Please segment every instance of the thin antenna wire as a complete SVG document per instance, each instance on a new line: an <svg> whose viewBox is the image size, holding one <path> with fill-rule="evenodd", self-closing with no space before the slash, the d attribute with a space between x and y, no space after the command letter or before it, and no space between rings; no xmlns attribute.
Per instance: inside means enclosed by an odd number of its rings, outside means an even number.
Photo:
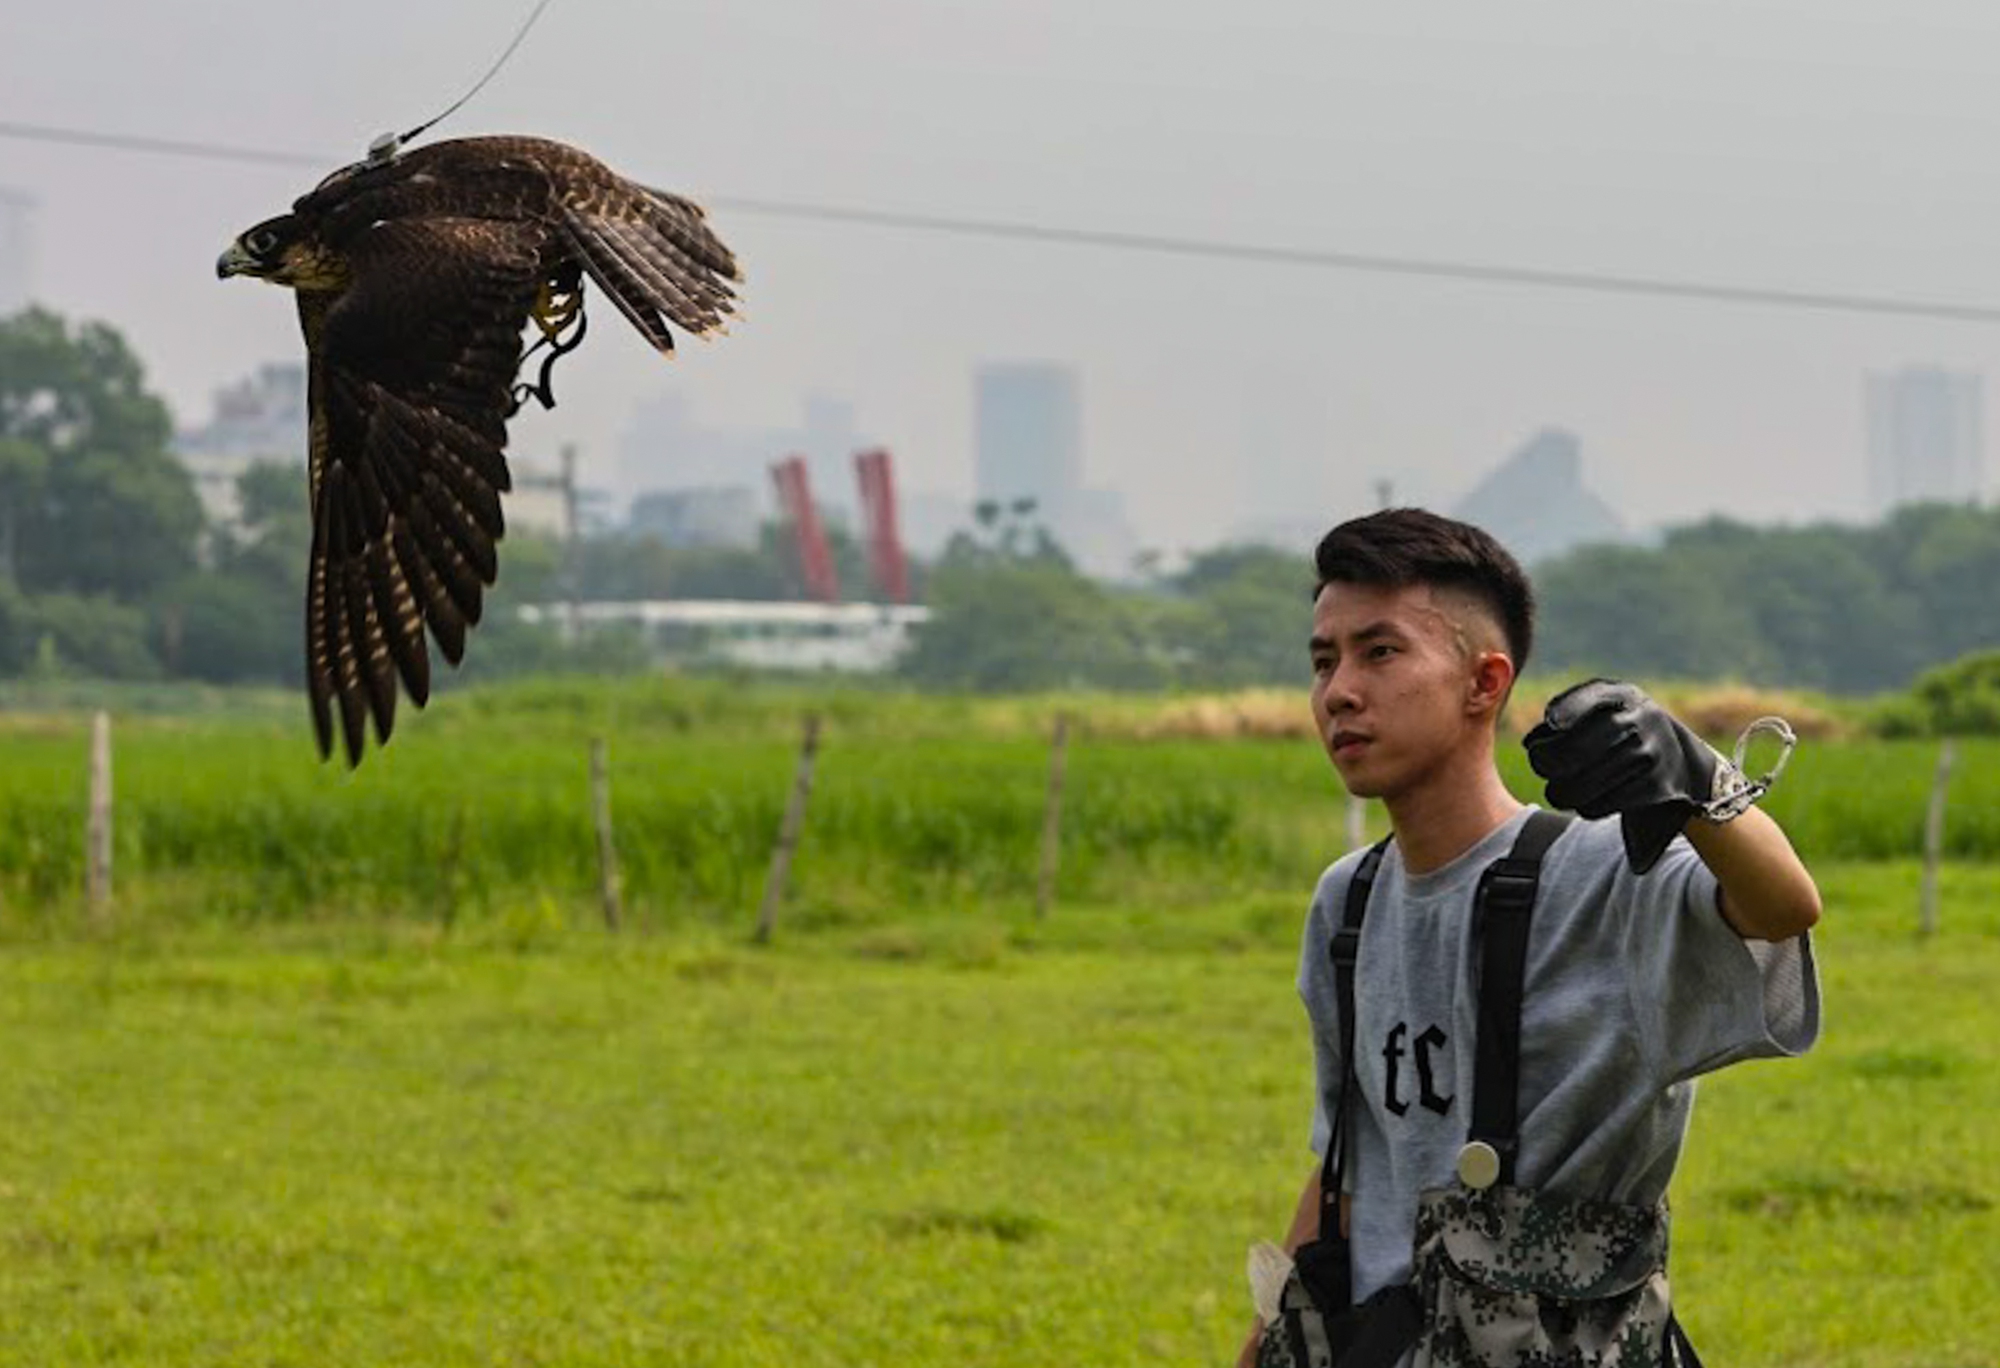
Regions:
<svg viewBox="0 0 2000 1368"><path fill-rule="evenodd" d="M506 48L474 86L441 113L396 138L398 145L414 139L455 112L472 98L496 75L522 43L552 0L539 0Z"/></svg>

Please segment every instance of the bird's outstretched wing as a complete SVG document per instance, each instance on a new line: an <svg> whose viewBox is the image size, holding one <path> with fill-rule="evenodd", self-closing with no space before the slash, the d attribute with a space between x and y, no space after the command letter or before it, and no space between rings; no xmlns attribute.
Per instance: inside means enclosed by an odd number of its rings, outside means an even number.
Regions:
<svg viewBox="0 0 2000 1368"><path fill-rule="evenodd" d="M735 259L709 227L702 209L689 200L615 176L595 161L554 166L565 241L584 268L638 330L659 352L672 353L674 345L667 321L699 336L719 331L735 307L732 283L740 277Z"/></svg>
<svg viewBox="0 0 2000 1368"><path fill-rule="evenodd" d="M420 707L430 692L425 625L450 663L457 664L496 572L495 544L504 528L499 495L511 484L503 452L513 379L521 358L521 333L538 288L538 254L550 227L535 221L434 217L377 223L348 251L349 287L335 299L299 293L301 320L308 344L312 544L307 585L306 656L308 691L322 755L331 753L336 708L349 762L359 763L370 714L380 742L393 730L398 681Z"/></svg>

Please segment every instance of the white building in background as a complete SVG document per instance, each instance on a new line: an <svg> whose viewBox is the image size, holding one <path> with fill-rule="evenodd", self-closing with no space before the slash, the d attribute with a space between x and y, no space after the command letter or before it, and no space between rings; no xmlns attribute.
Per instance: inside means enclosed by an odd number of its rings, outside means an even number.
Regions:
<svg viewBox="0 0 2000 1368"><path fill-rule="evenodd" d="M236 484L238 477L258 462L281 462L304 472L307 453L306 367L300 362L262 364L253 374L215 391L210 420L203 426L182 431L174 438L174 453L192 476L208 522L215 527L234 527L240 513Z"/></svg>
<svg viewBox="0 0 2000 1368"><path fill-rule="evenodd" d="M515 452L506 456L512 488L502 496L502 509L506 531L543 537L560 542L569 541L582 510L572 506L572 500L588 501L591 492L571 487L575 477L574 454L549 462Z"/></svg>
<svg viewBox="0 0 2000 1368"><path fill-rule="evenodd" d="M302 489L308 449L307 372L303 363L284 362L261 364L253 374L215 391L210 419L204 425L177 433L172 451L191 475L210 527L224 529L236 527L240 514L237 481L253 465L275 462L299 471ZM508 460L514 488L502 500L508 529L564 539L570 524L568 477L559 463L513 453Z"/></svg>
<svg viewBox="0 0 2000 1368"><path fill-rule="evenodd" d="M1924 365L1866 376L1868 486L1872 513L1883 516L1902 505L1921 502L1978 502L1985 494L1983 447L1983 383L1981 375Z"/></svg>
<svg viewBox="0 0 2000 1368"><path fill-rule="evenodd" d="M522 620L568 628L572 621L580 628L621 625L637 628L656 655L664 661L691 664L729 664L748 668L813 672L878 673L890 670L911 641L912 629L929 618L929 609L919 605L693 600L657 600L628 602L585 602L572 609L564 605L527 605L518 610Z"/></svg>
<svg viewBox="0 0 2000 1368"><path fill-rule="evenodd" d="M33 297L34 283L33 198L21 191L0 185L0 317L9 316L25 308Z"/></svg>
<svg viewBox="0 0 2000 1368"><path fill-rule="evenodd" d="M744 486L705 486L693 488L657 490L638 495L632 503L628 524L632 533L656 537L666 546L678 548L719 548L750 549L756 547L765 506L755 490Z"/></svg>

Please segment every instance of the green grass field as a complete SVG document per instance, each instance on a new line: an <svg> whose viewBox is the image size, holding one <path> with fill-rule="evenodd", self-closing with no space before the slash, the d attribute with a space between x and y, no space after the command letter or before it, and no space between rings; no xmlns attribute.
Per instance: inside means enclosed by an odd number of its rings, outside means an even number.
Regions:
<svg viewBox="0 0 2000 1368"><path fill-rule="evenodd" d="M682 683L530 685L446 694L353 777L314 762L297 700L269 695L72 698L117 706L117 899L103 924L79 906L87 720L75 709L0 714L0 1365L1225 1364L1247 1324L1244 1247L1280 1233L1304 1172L1309 1057L1291 973L1306 892L1343 843L1340 791L1309 741L1152 737L1155 705L1108 699L951 700ZM1931 744L1807 742L1770 805L1824 877L1827 1037L1808 1060L1742 1068L1707 1085L1676 1194L1675 1269L1684 1314L1711 1364L2000 1366L2000 742L1967 744L1953 785L1941 935L1916 942L1916 865ZM812 809L775 948L746 943L806 707L828 718ZM609 737L629 924L616 938L597 927L585 759L591 735ZM1046 728L1058 707L1075 714L1058 907L1046 922L1030 915L1046 773ZM1502 758L1518 793L1536 793L1514 749Z"/></svg>
<svg viewBox="0 0 2000 1368"><path fill-rule="evenodd" d="M1245 1327L1244 1246L1279 1231L1305 1169L1306 1042L1290 982L1298 913L1254 901L1169 909L1070 907L1048 922L934 910L868 927L828 928L763 951L696 929L617 938L573 926L435 928L401 921L127 932L114 939L17 942L0 957L0 1362L41 1365L585 1365L1224 1364ZM2000 872L1949 870L1941 936L1926 946L1911 938L1914 868L1881 864L1832 868L1821 948L1827 991L1827 1038L1807 1060L1746 1067L1706 1085L1676 1197L1675 1270L1684 1313L1712 1364L1959 1368L2000 1364L2000 1000Z"/></svg>
<svg viewBox="0 0 2000 1368"><path fill-rule="evenodd" d="M1059 707L1080 717L1069 758L1060 895L1072 901L1194 906L1259 894L1286 896L1344 847L1339 784L1311 741L1142 737L1145 702L1100 698L974 701L835 690L745 688L709 680L605 684L553 683L456 692L440 698L356 773L317 763L297 700L262 695L159 715L121 710L116 732L116 850L121 914L129 919L263 921L370 914L449 922L579 914L595 895L595 853L586 780L589 738L608 738L619 855L635 918L655 926L741 927L753 914L791 778L800 714L816 708L827 720L807 834L793 875L797 925L873 923L917 908L1014 908L1033 896L1046 783L1048 726ZM0 714L0 936L68 907L81 888L88 721L82 713ZM1937 748L1929 741L1807 741L1768 804L1811 860L1915 857ZM2000 739L1964 743L1953 784L1947 850L1958 859L2000 859ZM1500 757L1517 793L1540 793L1515 744Z"/></svg>

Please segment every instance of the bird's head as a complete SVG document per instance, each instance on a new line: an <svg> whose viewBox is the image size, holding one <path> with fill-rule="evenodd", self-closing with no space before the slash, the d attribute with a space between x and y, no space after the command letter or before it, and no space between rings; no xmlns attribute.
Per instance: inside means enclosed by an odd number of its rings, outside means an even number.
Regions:
<svg viewBox="0 0 2000 1368"><path fill-rule="evenodd" d="M304 221L297 214L285 214L254 225L236 238L217 260L216 269L219 280L238 275L255 277L296 289L336 289L345 283L345 273L337 258L323 249Z"/></svg>

